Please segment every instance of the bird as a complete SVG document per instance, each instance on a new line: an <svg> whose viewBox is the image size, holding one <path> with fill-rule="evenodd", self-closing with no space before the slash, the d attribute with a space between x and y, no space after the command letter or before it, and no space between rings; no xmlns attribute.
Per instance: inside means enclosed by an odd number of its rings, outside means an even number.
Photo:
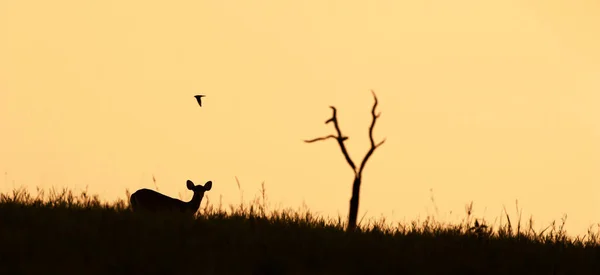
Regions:
<svg viewBox="0 0 600 275"><path fill-rule="evenodd" d="M195 97L200 107L202 107L202 103L201 98L206 96L204 95L196 95L193 97Z"/></svg>

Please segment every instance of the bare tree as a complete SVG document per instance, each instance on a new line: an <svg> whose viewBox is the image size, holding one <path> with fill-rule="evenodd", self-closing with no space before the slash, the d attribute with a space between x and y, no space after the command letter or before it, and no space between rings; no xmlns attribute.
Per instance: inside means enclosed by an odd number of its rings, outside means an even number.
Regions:
<svg viewBox="0 0 600 275"><path fill-rule="evenodd" d="M371 147L366 154L358 168L356 166L349 155L344 143L344 141L349 138L342 135L336 115L337 111L334 106L329 106L333 111L332 117L324 123L327 123L333 122L337 135L330 135L309 140L304 141L308 143L329 139L336 139L347 162L353 170L355 176L352 189L352 196L350 200L349 217L347 230L350 231L354 230L356 226L359 204L360 189L363 170L367 161L373 153L375 149L384 143L385 139L375 145L373 137L373 131L377 118L382 114L380 113L376 114L376 108L378 104L377 98L374 92L371 89L374 99L374 104L372 110L372 122L369 131L369 135Z"/></svg>

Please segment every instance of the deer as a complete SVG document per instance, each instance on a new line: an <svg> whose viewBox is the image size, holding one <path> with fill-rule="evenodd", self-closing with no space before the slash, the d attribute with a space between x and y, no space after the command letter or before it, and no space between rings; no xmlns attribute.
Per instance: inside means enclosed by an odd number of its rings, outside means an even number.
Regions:
<svg viewBox="0 0 600 275"><path fill-rule="evenodd" d="M188 203L165 195L149 189L139 189L130 196L130 203L131 207L134 212L140 212L144 211L153 213L160 212L179 212L194 215L199 208L205 192L211 190L212 186L212 181L205 182L205 185L195 185L191 180L187 180L186 184L188 189L194 192L192 199Z"/></svg>

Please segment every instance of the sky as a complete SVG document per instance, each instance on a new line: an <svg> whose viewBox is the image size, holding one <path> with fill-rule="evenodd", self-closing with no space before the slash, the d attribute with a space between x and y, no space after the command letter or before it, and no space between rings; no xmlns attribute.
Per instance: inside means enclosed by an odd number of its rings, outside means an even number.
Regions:
<svg viewBox="0 0 600 275"><path fill-rule="evenodd" d="M338 109L338 119L353 161L359 163L369 147L368 131L373 101L371 89L378 95L380 116L374 131L375 141L387 138L370 159L363 174L359 217L409 222L431 216L441 221L455 222L465 217L465 206L473 201L474 215L498 223L504 207L514 220L520 208L525 221L532 215L537 230L567 215L566 230L571 235L584 234L589 226L600 223L600 99L599 2L591 0L509 0L495 1L461 0L394 1L388 0L352 1L309 0L301 1L82 1L0 0L0 171L3 175L0 192L23 186L34 192L36 187L87 190L106 200L125 199L125 192L147 187L187 201L192 195L185 185L187 178L198 184L213 180L213 189L206 194L211 203L238 204L259 194L262 182L272 205L296 209L304 205L317 214L334 217L347 215L353 174L334 140L308 144L303 140L335 133L332 125L323 123L331 117L330 104ZM193 97L197 93L206 95L201 109Z"/></svg>

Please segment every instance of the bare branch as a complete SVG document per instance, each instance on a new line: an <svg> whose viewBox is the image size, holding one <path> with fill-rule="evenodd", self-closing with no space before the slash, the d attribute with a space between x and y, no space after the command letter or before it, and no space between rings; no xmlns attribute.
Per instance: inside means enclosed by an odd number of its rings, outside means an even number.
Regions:
<svg viewBox="0 0 600 275"><path fill-rule="evenodd" d="M329 106L333 111L332 117L324 123L334 122L333 123L337 133L337 136L331 135L323 137L313 139L309 140L305 140L305 142L309 143L317 141L324 140L331 138L336 139L345 158L355 174L356 176L356 167L354 163L350 157L344 143L344 141L348 139L348 137L343 136L339 127L337 119L337 109L333 106Z"/></svg>
<svg viewBox="0 0 600 275"><path fill-rule="evenodd" d="M325 122L325 124L327 124L331 122L337 123L337 118L336 113L337 115L337 110L334 106L330 106L330 107L333 111L333 113L332 117Z"/></svg>
<svg viewBox="0 0 600 275"><path fill-rule="evenodd" d="M365 156L362 161L358 172L358 176L361 177L362 173L367 161L373 153L377 147L381 146L385 141L385 138L380 142L376 145L373 138L373 130L376 123L377 117L378 119L381 114L381 113L376 114L376 108L378 104L378 101L376 96L373 90L370 91L372 92L374 99L374 104L372 110L372 117L373 117L371 125L369 129L369 135L371 146L370 150L369 150Z"/></svg>
<svg viewBox="0 0 600 275"><path fill-rule="evenodd" d="M309 140L303 140L307 143L311 143L317 141L325 140L331 138L336 139L336 140L340 138L333 135L328 135L330 136L321 137ZM348 139L348 137L342 137L342 141L344 141Z"/></svg>

